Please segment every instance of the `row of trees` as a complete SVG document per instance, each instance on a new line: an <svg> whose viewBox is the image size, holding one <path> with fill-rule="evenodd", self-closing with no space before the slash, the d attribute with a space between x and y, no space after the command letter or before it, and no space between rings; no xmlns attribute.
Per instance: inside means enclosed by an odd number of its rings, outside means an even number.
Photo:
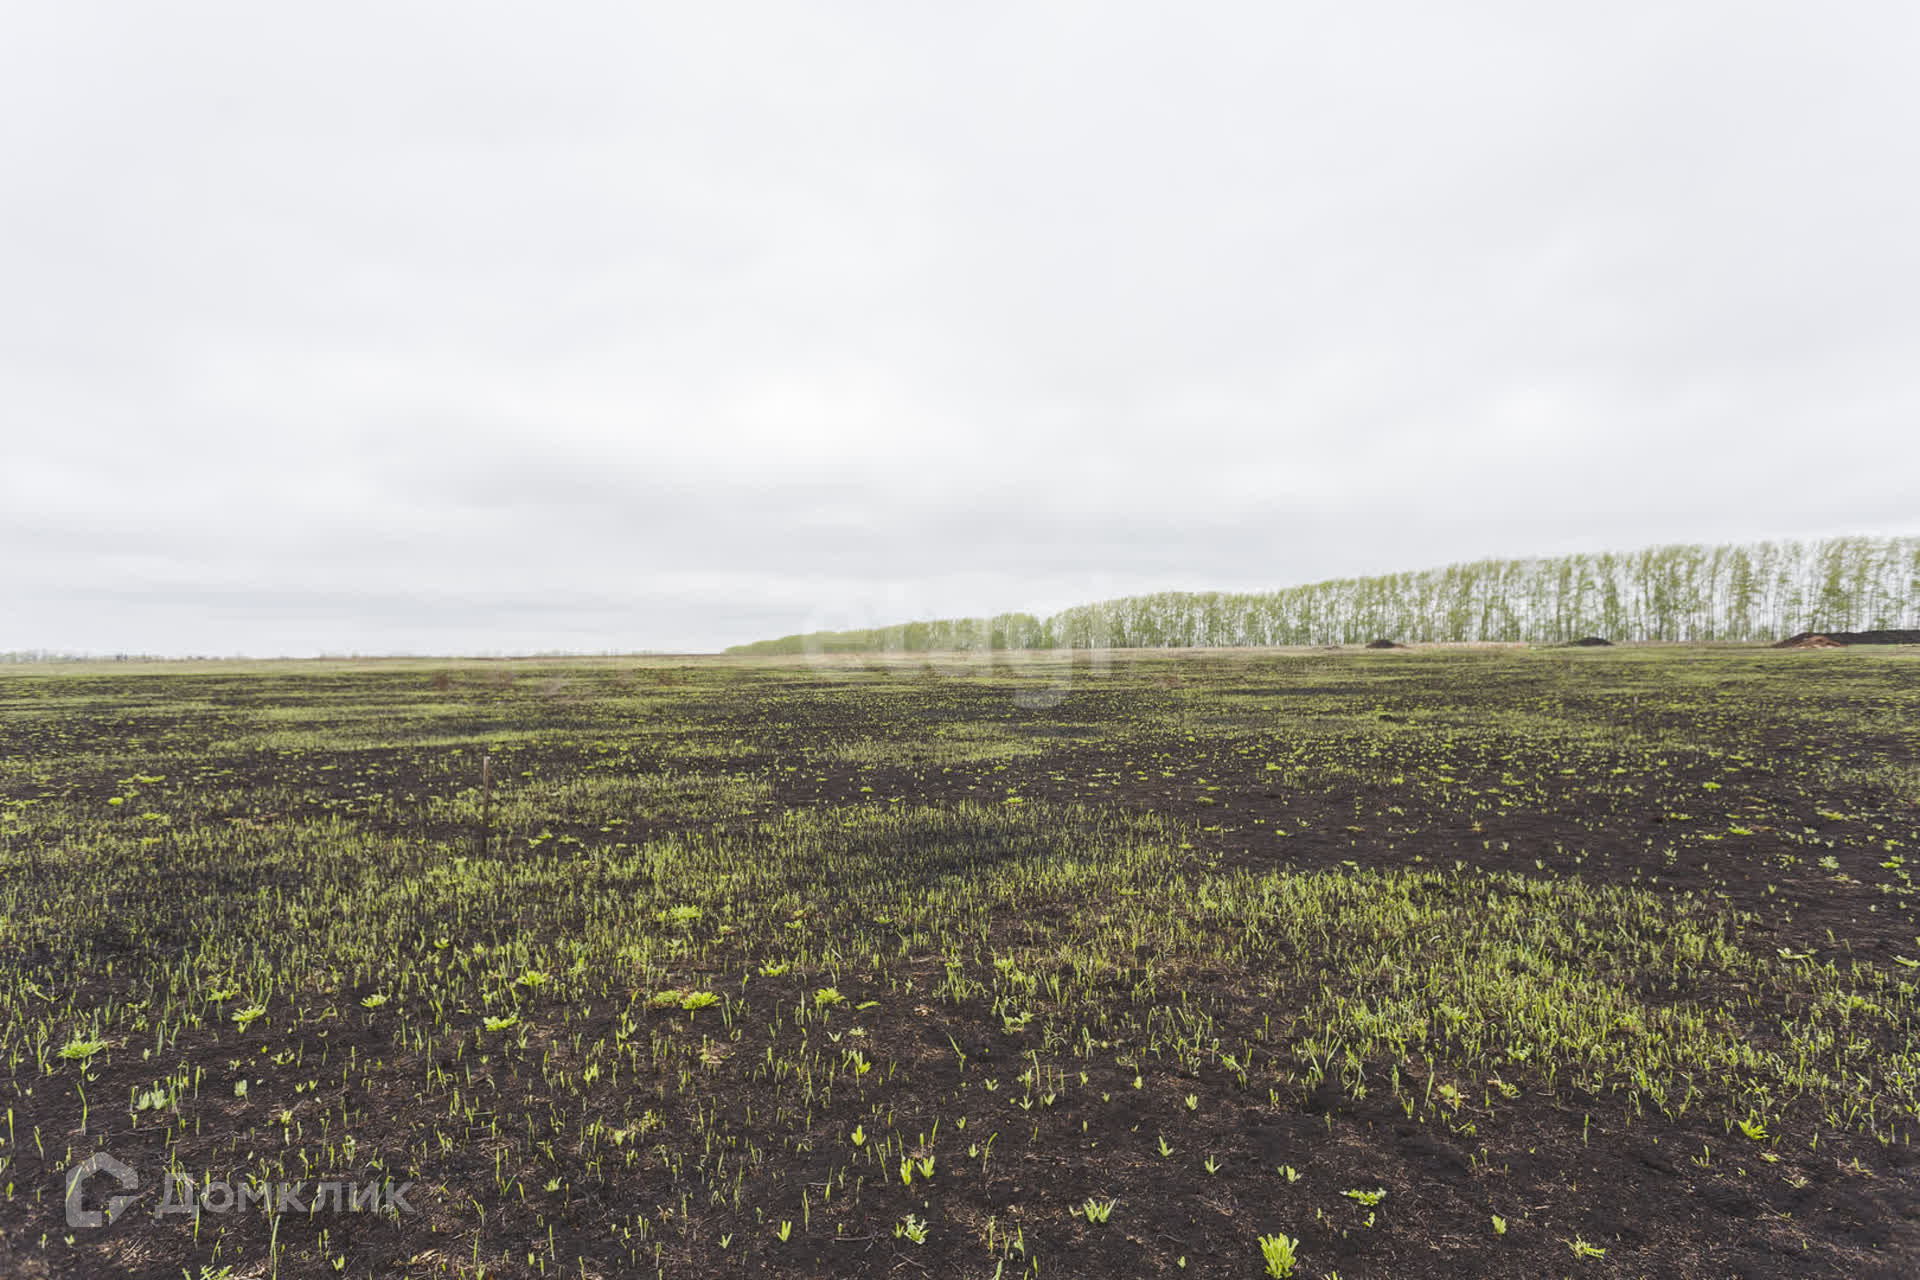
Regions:
<svg viewBox="0 0 1920 1280"><path fill-rule="evenodd" d="M729 653L756 654L1063 648L1353 644L1384 636L1404 642L1510 641L1557 644L1593 634L1614 640L1767 642L1805 631L1856 631L1920 628L1920 538L1841 538L1732 545L1667 545L1629 553L1480 561L1415 572L1328 581L1262 593L1164 592L1073 607L1044 620L1025 613L910 623L872 630L810 633L734 647Z"/></svg>

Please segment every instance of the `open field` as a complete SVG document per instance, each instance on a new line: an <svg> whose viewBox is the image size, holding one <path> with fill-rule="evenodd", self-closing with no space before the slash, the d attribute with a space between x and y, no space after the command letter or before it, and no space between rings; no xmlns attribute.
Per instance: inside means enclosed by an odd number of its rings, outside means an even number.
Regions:
<svg viewBox="0 0 1920 1280"><path fill-rule="evenodd" d="M729 660L23 667L0 675L0 1273L9 1276L1194 1276L1893 1276L1920 1273L1920 1057L1913 1040L1920 1003L1920 650L1650 649L1192 653L823 663ZM113 1154L140 1182L111 1224L68 1226L65 1173L95 1151ZM324 1182L412 1186L383 1211L315 1191ZM177 1214L182 1180L246 1200ZM118 1187L96 1173L76 1208L99 1208Z"/></svg>

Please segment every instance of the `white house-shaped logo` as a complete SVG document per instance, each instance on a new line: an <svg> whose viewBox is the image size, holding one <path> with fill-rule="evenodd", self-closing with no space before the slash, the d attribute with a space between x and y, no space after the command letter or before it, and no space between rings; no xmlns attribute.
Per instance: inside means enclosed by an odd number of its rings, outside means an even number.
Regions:
<svg viewBox="0 0 1920 1280"><path fill-rule="evenodd" d="M139 1197L125 1194L112 1196L107 1200L105 1212L82 1208L86 1180L96 1173L108 1173L126 1192L138 1189L140 1178L132 1168L106 1152L97 1152L68 1171L65 1202L67 1224L73 1228L95 1228L115 1219Z"/></svg>

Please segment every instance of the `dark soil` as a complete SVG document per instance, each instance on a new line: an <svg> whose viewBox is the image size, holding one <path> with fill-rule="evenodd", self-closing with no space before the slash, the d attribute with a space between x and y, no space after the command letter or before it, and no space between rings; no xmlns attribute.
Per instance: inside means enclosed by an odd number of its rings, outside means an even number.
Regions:
<svg viewBox="0 0 1920 1280"><path fill-rule="evenodd" d="M1829 638L1846 645L1920 645L1920 630L1873 630L1856 632L1826 632Z"/></svg>
<svg viewBox="0 0 1920 1280"><path fill-rule="evenodd" d="M1021 705L1008 681L903 669L803 675L693 664L633 678L665 692L650 737L593 706L628 689L626 673L541 671L542 683L386 672L345 676L336 692L376 701L456 694L463 718L434 724L435 736L578 723L572 736L495 749L522 787L554 786L592 766L619 740L627 773L679 771L726 743L725 769L770 783L769 812L1026 799L1175 820L1207 866L1311 871L1441 864L1659 886L1666 894L1750 913L1742 941L1884 965L1915 950L1913 902L1880 867L1920 834L1913 801L1874 782L1873 767L1920 768L1920 674L1911 663L1855 673L1797 663L1780 688L1764 654L1734 655L1711 681L1684 651L1656 666L1628 650L1545 661L1417 654L1385 667L1333 657L1125 661L1081 676L1056 706ZM1912 1146L1798 1112L1767 1162L1721 1119L1629 1114L1617 1096L1515 1070L1525 1104L1468 1108L1457 1127L1410 1122L1380 1083L1389 1071L1432 1083L1424 1062L1363 1063L1365 1098L1328 1085L1302 1096L1247 1089L1221 1068L1124 1067L1093 1053L1086 1069L1114 1106L1036 1109L1002 1131L991 1171L943 1156L936 1196L870 1183L852 1204L821 1199L846 1131L865 1114L852 1094L823 1098L805 1120L819 1140L781 1148L763 1082L742 1068L728 1121L776 1151L777 1174L755 1189L765 1220L687 1189L707 1152L684 1124L656 1132L640 1169L593 1184L561 1153L566 1189L549 1194L530 1170L514 1196L498 1193L493 1156L475 1141L425 1174L451 1205L486 1204L484 1216L281 1222L278 1239L311 1248L322 1225L353 1276L423 1276L497 1276L753 1275L986 1277L1026 1275L1027 1255L990 1254L981 1241L1022 1232L1049 1276L1259 1276L1251 1238L1280 1224L1303 1240L1300 1276L1910 1277L1920 1273L1920 1162ZM457 823L369 803L361 778L391 796L445 795L471 783L471 746L393 744L303 752L212 746L256 712L324 696L317 680L180 678L91 689L99 705L45 718L0 681L0 762L0 799L106 801L148 750L187 751L234 794L231 823L326 817L466 852L470 834ZM68 1148L143 1151L157 1132L98 1105L86 1130L66 1093L25 1079L8 1097L19 1135L1 1150L22 1193L0 1202L0 1276L219 1275L178 1223L161 1224L119 1251L57 1251L60 1159ZM866 1054L896 1087L902 1121L930 1125L983 1076L1011 1080L1046 1044L1002 1028L994 1011L869 991L851 960L837 987L862 1013ZM392 1059L379 1092L344 1099L364 1139L405 1160L448 1113L415 1093L428 1071L469 1072L468 1098L524 1088L546 1106L542 1055L524 1080L419 1057L349 1020L332 1027L328 1053ZM1218 1019L1223 1043L1267 1044L1275 1010L1250 997L1253 974L1204 970L1157 977ZM544 823L553 840L641 842L680 832L744 833L768 813L688 816L663 811L608 832L598 821ZM79 983L109 1001L115 977L58 970L59 939L8 939L44 989ZM1038 750L996 759L942 760L946 731L984 725ZM1018 943L1086 906L1045 900L993 924L982 950ZM263 1275L267 1225L228 1220L236 1276ZM199 1136L207 1158L277 1136L245 1127L238 1106ZM89 1090L123 1100L155 1072L129 1052ZM666 1077L619 1081L619 1089L677 1121ZM500 858L585 857L519 833L489 851ZM180 1052L215 1073L233 1042L181 1037ZM931 1220L932 1238L917 1247L878 1226L913 1211ZM1900 1034L1858 1024L1863 1056L1904 1051ZM637 1239L646 1268L608 1242L647 1213L655 1234ZM1120 1203L1108 1225L1063 1216L1089 1195ZM278 892L264 866L228 888L237 897ZM649 1010L637 1036L670 1035L685 1018ZM772 1221L813 1219L790 1247L772 1241ZM1385 1189L1375 1225L1345 1191ZM261 1094L304 1077L260 1062ZM922 991L941 980L941 957L913 958ZM1128 973L1148 981L1159 957L1145 942ZM279 1275L339 1274L298 1254ZM1750 991L1691 991L1739 1010ZM128 941L122 971L165 940ZM889 748L869 762L836 751L874 742ZM169 716L167 696L220 708ZM1156 1133L1178 1148L1177 1160L1151 1154ZM1575 1257L1573 1239L1604 1247L1604 1256ZM795 999L826 977L795 975ZM1813 861L1807 832L1839 872Z"/></svg>
<svg viewBox="0 0 1920 1280"><path fill-rule="evenodd" d="M1855 632L1842 631L1818 632L1803 632L1776 643L1773 647L1789 649L1820 648L1862 645L1920 645L1920 630L1871 630Z"/></svg>

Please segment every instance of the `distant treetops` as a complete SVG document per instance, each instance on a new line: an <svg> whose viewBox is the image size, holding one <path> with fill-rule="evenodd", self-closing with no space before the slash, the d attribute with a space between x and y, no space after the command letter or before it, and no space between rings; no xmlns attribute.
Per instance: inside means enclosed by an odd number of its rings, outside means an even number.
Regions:
<svg viewBox="0 0 1920 1280"><path fill-rule="evenodd" d="M817 632L736 646L726 652L740 655L1123 647L1181 647L1360 644L1385 636L1403 643L1517 642L1563 645L1581 640L1773 642L1805 631L1826 634L1920 628L1920 538L1839 538L1718 545L1667 545L1630 552L1477 561L1412 572L1326 581L1261 593L1165 592L1074 606L1045 619L1024 613L907 623L867 630Z"/></svg>

